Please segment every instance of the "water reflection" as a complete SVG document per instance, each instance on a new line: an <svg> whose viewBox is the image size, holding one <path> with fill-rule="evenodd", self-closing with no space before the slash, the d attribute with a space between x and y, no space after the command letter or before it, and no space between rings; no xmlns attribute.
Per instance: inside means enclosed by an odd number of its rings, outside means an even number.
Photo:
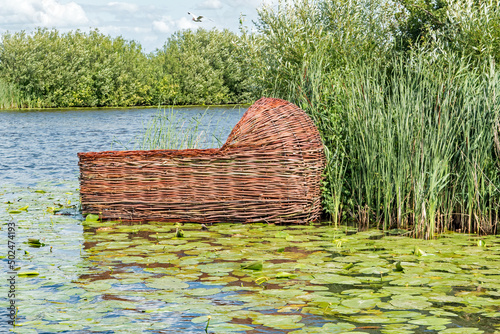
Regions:
<svg viewBox="0 0 500 334"><path fill-rule="evenodd" d="M256 284L255 279L259 276L270 274L241 268L243 263L253 259L255 255L246 251L247 247L256 242L267 226L256 226L250 229L227 225L220 229L212 225L208 231L195 224L180 225L160 223L134 224L111 222L88 222L84 231L84 248L89 267L87 272L81 275L75 283L85 291L96 293L95 302L113 308L110 312L116 317L127 317L130 326L146 325L151 321L158 321L157 328L169 332L202 332L210 315L212 328L219 328L214 332L239 331L252 331L266 333L282 333L282 330L269 328L265 317L276 317L288 320L283 329L301 328L304 324L321 326L332 321L321 316L300 312L309 300L298 301L301 297L310 295L308 291L295 289L294 284L288 284L289 288L294 288L294 300L290 300L291 295L280 289L287 286L286 281L270 280L264 284ZM294 260L308 256L315 251L285 246L282 255L275 254L267 262L277 269L296 265ZM177 239L175 231L180 228L184 229L185 237ZM274 251L274 246L267 245L269 251ZM279 296L276 291L284 293L284 297ZM294 320L302 320L297 325ZM258 319L264 319L260 324Z"/></svg>

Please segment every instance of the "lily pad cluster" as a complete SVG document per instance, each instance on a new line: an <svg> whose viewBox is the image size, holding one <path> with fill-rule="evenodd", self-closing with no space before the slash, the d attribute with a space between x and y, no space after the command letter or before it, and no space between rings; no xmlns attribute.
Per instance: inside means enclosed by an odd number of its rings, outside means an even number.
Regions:
<svg viewBox="0 0 500 334"><path fill-rule="evenodd" d="M116 221L101 221L98 216L81 217L73 205L79 201L75 183L61 186L45 186L35 189L0 188L0 217L3 223L0 233L4 244L7 237L6 223L14 218L18 222L17 237L19 272L32 272L17 278L19 316L13 331L18 333L59 332L91 333L96 332L159 333L171 332L214 333L246 332L257 333L500 333L500 242L496 236L479 237L475 235L445 234L434 240L418 240L373 230L358 232L346 227L336 228L328 224L281 226L262 224L220 224L208 225L152 222L146 223L131 223ZM61 207L70 215L55 215L50 207ZM8 306L3 298L0 307Z"/></svg>

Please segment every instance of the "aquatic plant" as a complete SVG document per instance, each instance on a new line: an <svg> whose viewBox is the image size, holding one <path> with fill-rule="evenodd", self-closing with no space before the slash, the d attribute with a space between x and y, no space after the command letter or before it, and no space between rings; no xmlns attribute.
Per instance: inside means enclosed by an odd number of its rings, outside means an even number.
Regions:
<svg viewBox="0 0 500 334"><path fill-rule="evenodd" d="M450 229L481 233L496 233L499 223L500 193L499 162L499 74L494 57L477 57L468 51L458 52L449 46L443 36L437 34L434 43L421 43L403 52L394 44L393 18L399 7L385 8L383 2L371 7L363 1L303 1L291 4L282 2L278 8L266 7L260 13L260 29L264 50L272 50L262 55L262 68L267 70L260 82L266 94L287 99L301 106L315 120L327 149L329 163L325 171L324 197L323 204L335 224L339 221L352 223L361 229L377 226L383 229L400 228L412 231L414 237L431 238ZM380 17L380 25L374 25L368 14ZM476 17L484 17L473 11L468 14ZM461 11L453 6L455 14ZM485 10L494 10L486 5ZM472 5L471 10L480 10Z"/></svg>
<svg viewBox="0 0 500 334"><path fill-rule="evenodd" d="M77 181L60 184L42 183L33 188L0 186L0 219L5 222L15 217L18 223L16 242L18 246L16 293L17 320L13 332L93 331L152 332L158 331L227 333L251 331L309 333L343 333L364 331L386 333L493 333L500 329L498 299L500 284L498 273L500 244L498 237L448 233L434 240L421 240L399 236L400 230L390 230L384 233L377 229L358 232L341 225L336 229L327 224L282 226L266 224L212 224L203 229L199 224L182 224L183 238L174 237L181 225L173 223L132 223L99 220L95 215L86 219L80 215L75 204L78 200ZM55 205L65 206L66 214L53 215L46 210ZM44 245L29 245L29 238L43 238ZM5 246L8 229L1 227L0 240ZM7 283L7 270L1 270L0 278L4 288ZM8 210L25 206L29 208L9 215ZM0 323L0 330L6 332L12 328ZM7 307L7 299L1 298L0 307Z"/></svg>
<svg viewBox="0 0 500 334"><path fill-rule="evenodd" d="M145 130L141 137L136 139L134 149L144 150L165 149L175 149L220 147L225 140L222 136L223 133L229 132L230 129L226 129L220 126L221 118L215 120L210 114L207 108L204 113L188 118L174 108L159 108L158 111L145 126ZM205 131L200 128L211 128L210 135Z"/></svg>
<svg viewBox="0 0 500 334"><path fill-rule="evenodd" d="M4 80L0 78L0 109L12 109L17 108L23 104L20 99L19 92L15 89L14 85L8 83Z"/></svg>

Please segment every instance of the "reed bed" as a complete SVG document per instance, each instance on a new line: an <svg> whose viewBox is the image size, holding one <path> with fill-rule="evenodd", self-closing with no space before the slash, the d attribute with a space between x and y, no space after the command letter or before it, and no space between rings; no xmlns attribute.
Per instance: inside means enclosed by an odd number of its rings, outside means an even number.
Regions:
<svg viewBox="0 0 500 334"><path fill-rule="evenodd" d="M144 127L145 129L141 136L136 138L133 150L158 150L210 148L218 148L224 143L225 137L231 130L231 127L222 125L230 115L226 115L217 113L217 117L209 113L208 107L203 113L192 116L189 116L180 109L172 107L168 109L164 108L159 108L157 112Z"/></svg>
<svg viewBox="0 0 500 334"><path fill-rule="evenodd" d="M23 103L21 101L19 94L12 85L7 83L3 80L0 79L0 109L13 109L17 108L22 107Z"/></svg>
<svg viewBox="0 0 500 334"><path fill-rule="evenodd" d="M377 1L370 7L363 1L316 1L302 0L291 4L283 2L277 8L267 7L260 11L260 30L264 50L281 49L263 54L261 68L266 69L260 80L265 94L289 100L298 105L312 117L319 130L326 148L327 163L323 188L323 208L331 217L334 224L345 222L361 229L376 226L384 230L399 229L420 238L432 238L449 230L483 234L498 233L500 205L500 73L496 64L500 56L495 39L483 39L475 27L488 26L490 36L496 36L498 29L493 29L500 21L498 6L491 2L477 7L470 2L445 1L439 14L431 5L425 15L410 5L388 6L387 2ZM440 15L439 23L425 25L428 15ZM423 22L419 35L411 31L418 22Z"/></svg>
<svg viewBox="0 0 500 334"><path fill-rule="evenodd" d="M475 67L465 58L445 61L433 59L421 53L409 60L396 57L388 63L375 62L360 64L341 75L322 76L317 71L323 70L321 65L309 63L307 75L298 80L299 84L292 90L318 124L328 148L324 204L336 224L342 219L353 222L361 229L374 225L386 230L395 228L409 230L416 237L431 238L448 230L485 234L497 233L500 213L500 149L499 141L500 77L493 60L483 63L481 67Z"/></svg>
<svg viewBox="0 0 500 334"><path fill-rule="evenodd" d="M174 149L199 148L201 139L203 134L199 130L199 126L203 121L205 114L188 119L184 118L172 108L170 110L164 109L159 109L158 113L147 123L146 130L143 135L139 140L137 144L141 150Z"/></svg>
<svg viewBox="0 0 500 334"><path fill-rule="evenodd" d="M363 225L366 218L388 229L394 227L405 229L412 228L417 237L431 238L448 229L456 229L469 232L496 233L500 203L499 160L495 153L494 141L498 116L500 80L495 68L474 70L463 60L445 67L440 64L431 63L421 57L410 63L394 61L391 73L372 66L361 67L346 80L346 87L341 98L346 110L346 138L351 162L349 168L350 192L361 213L365 207L367 214L358 214L357 220Z"/></svg>

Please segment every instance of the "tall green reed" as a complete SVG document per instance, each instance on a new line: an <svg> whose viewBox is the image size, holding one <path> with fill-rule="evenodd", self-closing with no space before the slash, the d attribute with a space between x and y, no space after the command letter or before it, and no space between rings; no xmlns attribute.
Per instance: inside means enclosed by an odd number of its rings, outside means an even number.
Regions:
<svg viewBox="0 0 500 334"><path fill-rule="evenodd" d="M274 95L291 100L307 111L320 130L326 148L327 164L323 189L323 202L325 211L330 214L335 224L353 219L360 229L375 225L385 230L394 228L410 230L416 237L431 238L450 229L482 233L495 233L499 223L500 193L500 156L495 143L498 136L500 78L493 62L485 62L482 68L473 67L466 58L437 59L423 52L416 52L409 57L396 56L388 61L359 62L339 71L330 68L330 60L325 52L316 52L295 75L295 79L276 91Z"/></svg>
<svg viewBox="0 0 500 334"><path fill-rule="evenodd" d="M188 117L176 108L160 109L145 126L145 130L141 137L136 142L135 149L145 150L164 149L176 149L201 148L201 146L220 147L223 143L221 139L224 130L220 125L221 117L214 121L214 117L209 115L206 109L204 113L190 117ZM201 128L210 129L210 131L204 130Z"/></svg>
<svg viewBox="0 0 500 334"><path fill-rule="evenodd" d="M500 207L499 174L493 145L495 117L500 106L497 97L500 87L500 82L496 69L486 74L470 67L466 59L458 59L454 61L431 61L422 53L416 53L410 60L394 59L389 68L377 63L360 65L344 78L345 90L337 96L344 108L346 123L346 145L348 149L350 178L347 187L356 203L352 209L359 222L363 224L366 218L381 225L385 229L394 227L412 229L416 237L433 238L438 233L454 228L470 232L491 233L498 224L498 212Z"/></svg>
<svg viewBox="0 0 500 334"><path fill-rule="evenodd" d="M308 113L319 129L324 144L327 164L324 173L324 180L322 185L323 205L325 211L330 215L335 226L340 224L343 213L343 185L346 168L345 150L341 138L341 118L340 107L332 97L336 85L335 74L329 70L332 61L327 57L329 43L317 43L317 52L312 53L309 60L303 64L302 68L289 73L297 77L297 80L291 80L286 88L287 94L283 97L297 104ZM273 92L272 95L279 96L279 92Z"/></svg>
<svg viewBox="0 0 500 334"><path fill-rule="evenodd" d="M158 112L149 122L146 127L146 130L141 140L139 148L143 150L154 149L176 149L195 148L199 146L201 135L198 130L201 120L197 118L186 119L182 117L172 108L169 110L163 109Z"/></svg>
<svg viewBox="0 0 500 334"><path fill-rule="evenodd" d="M8 83L1 79L0 80L0 109L12 109L17 108L22 106L22 104L19 92L14 88L14 86Z"/></svg>
<svg viewBox="0 0 500 334"><path fill-rule="evenodd" d="M481 27L487 23L488 31L494 35L498 14L494 5L475 7L470 0L464 7L456 0L447 4L451 6L444 14L448 19L447 26L437 31L429 31L402 52L397 44L399 32L404 35L409 32L403 8L381 1L372 4L365 1L318 1L302 0L292 3L280 1L277 10L267 6L259 12L259 30L261 34L263 74L258 78L264 94L287 99L301 106L313 118L322 136L328 161L323 186L323 205L334 221L353 222L361 228L375 225L384 229L408 229L416 237L431 238L449 229L482 233L496 233L499 224L500 200L500 103L498 95L500 87L499 72L495 65L498 55L495 42L482 32Z"/></svg>

